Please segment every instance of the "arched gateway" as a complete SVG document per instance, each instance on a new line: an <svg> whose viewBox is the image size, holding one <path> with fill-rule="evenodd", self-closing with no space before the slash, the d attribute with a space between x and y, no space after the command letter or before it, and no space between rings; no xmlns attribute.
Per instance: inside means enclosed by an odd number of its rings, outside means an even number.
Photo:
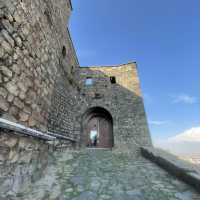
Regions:
<svg viewBox="0 0 200 200"><path fill-rule="evenodd" d="M98 138L97 136L97 141L96 148L112 148L114 144L113 131L113 120L111 114L105 109L101 107L95 107L88 109L84 115L83 114L82 125L82 144L86 146L90 146L91 143L90 138L90 132L95 129L97 132Z"/></svg>

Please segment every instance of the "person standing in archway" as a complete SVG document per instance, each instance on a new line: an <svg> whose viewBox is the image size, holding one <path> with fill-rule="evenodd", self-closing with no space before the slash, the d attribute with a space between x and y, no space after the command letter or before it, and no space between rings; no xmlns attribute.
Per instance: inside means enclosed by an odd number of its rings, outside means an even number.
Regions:
<svg viewBox="0 0 200 200"><path fill-rule="evenodd" d="M96 147L97 145L97 137L98 135L96 125L94 125L94 127L90 132L90 139L91 145L92 147Z"/></svg>

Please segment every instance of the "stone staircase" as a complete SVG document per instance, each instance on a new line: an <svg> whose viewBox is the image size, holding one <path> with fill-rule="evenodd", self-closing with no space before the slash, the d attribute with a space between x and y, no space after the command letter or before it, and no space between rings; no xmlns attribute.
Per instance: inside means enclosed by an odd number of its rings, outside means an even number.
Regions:
<svg viewBox="0 0 200 200"><path fill-rule="evenodd" d="M29 180L25 180L18 189L14 191L10 190L5 193L4 194L0 187L0 192L5 199L22 200L103 200L194 200L200 200L200 195L189 186L173 177L159 167L147 160L139 156L135 156L131 154L123 153L102 149L85 149L81 151L67 151L50 153L48 157L40 158L40 161L44 159L49 162L45 168L38 167L38 172L34 174ZM28 167L33 167L33 163Z"/></svg>

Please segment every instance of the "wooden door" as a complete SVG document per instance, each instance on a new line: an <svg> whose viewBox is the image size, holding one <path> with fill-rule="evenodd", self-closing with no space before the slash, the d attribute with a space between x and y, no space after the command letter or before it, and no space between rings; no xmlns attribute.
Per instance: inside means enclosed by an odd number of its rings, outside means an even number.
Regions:
<svg viewBox="0 0 200 200"><path fill-rule="evenodd" d="M100 117L98 122L99 124L99 146L103 148L108 148L112 147L112 127L110 121L108 119L101 117Z"/></svg>
<svg viewBox="0 0 200 200"><path fill-rule="evenodd" d="M112 128L112 124L109 120L102 116L96 116L92 118L91 118L88 123L87 130L87 142L88 146L90 143L90 139L89 134L90 136L90 131L95 129L96 130L98 134L97 145L96 147L99 148L111 148L113 145L113 137Z"/></svg>

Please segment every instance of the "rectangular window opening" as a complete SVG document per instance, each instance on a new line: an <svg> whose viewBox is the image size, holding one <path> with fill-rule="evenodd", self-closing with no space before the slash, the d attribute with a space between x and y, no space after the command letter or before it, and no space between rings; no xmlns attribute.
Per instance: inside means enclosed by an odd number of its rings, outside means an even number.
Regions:
<svg viewBox="0 0 200 200"><path fill-rule="evenodd" d="M116 84L116 77L112 76L111 78L110 76L110 80L111 84Z"/></svg>
<svg viewBox="0 0 200 200"><path fill-rule="evenodd" d="M85 84L86 86L93 85L93 79L91 77L87 77L85 81Z"/></svg>

